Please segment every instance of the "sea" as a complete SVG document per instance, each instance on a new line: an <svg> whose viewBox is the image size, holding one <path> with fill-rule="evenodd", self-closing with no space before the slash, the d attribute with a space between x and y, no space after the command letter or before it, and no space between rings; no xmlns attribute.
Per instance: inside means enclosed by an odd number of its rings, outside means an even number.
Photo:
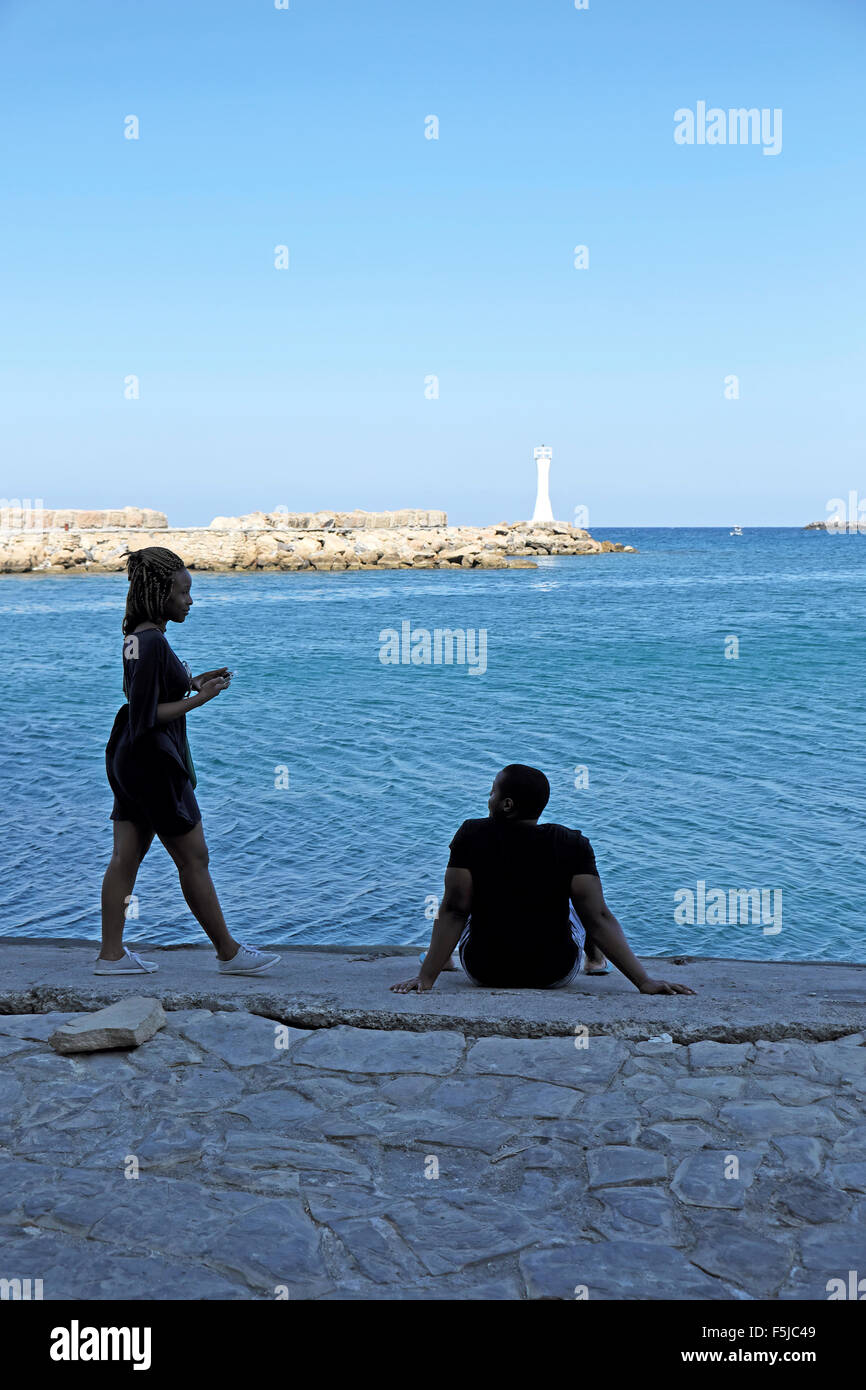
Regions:
<svg viewBox="0 0 866 1390"><path fill-rule="evenodd" d="M633 545L639 553L540 558L536 570L193 574L191 616L166 636L195 672L225 665L236 672L230 689L186 719L213 878L231 931L245 942L343 946L426 945L440 896L451 837L465 819L485 816L492 777L508 762L527 763L546 772L552 793L544 818L581 830L592 842L607 900L637 954L864 962L864 633L866 626L866 537L787 528L744 529L739 537L726 528L593 529L594 536ZM103 749L123 695L121 654L126 575L0 575L0 665L3 774L0 808L0 936L99 940L100 885L113 840ZM205 941L182 897L172 861L156 839L141 867L125 935L137 947Z"/></svg>

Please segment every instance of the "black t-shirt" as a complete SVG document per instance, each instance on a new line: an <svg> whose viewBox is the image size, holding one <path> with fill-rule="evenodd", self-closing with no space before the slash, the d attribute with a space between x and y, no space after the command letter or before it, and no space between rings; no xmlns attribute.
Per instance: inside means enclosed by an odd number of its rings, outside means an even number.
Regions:
<svg viewBox="0 0 866 1390"><path fill-rule="evenodd" d="M449 868L467 868L472 874L472 904L467 936L463 942L463 959L470 974L486 985L544 987L566 976L577 958L569 917L571 878L576 874L599 874L590 842L578 831L553 823L536 825L485 818L464 821L450 843Z"/></svg>

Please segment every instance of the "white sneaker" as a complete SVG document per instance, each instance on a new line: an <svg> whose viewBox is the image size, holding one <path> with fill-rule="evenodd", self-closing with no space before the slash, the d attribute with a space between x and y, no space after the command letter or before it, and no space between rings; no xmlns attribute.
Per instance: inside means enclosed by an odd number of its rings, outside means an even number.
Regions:
<svg viewBox="0 0 866 1390"><path fill-rule="evenodd" d="M103 960L100 955L96 960L96 966L93 973L97 975L119 975L149 973L155 972L159 967L157 963L144 960L135 952L130 951L128 947L123 947L124 954L119 960Z"/></svg>
<svg viewBox="0 0 866 1390"><path fill-rule="evenodd" d="M276 954L266 954L255 948L242 944L234 957L226 961L218 960L218 969L219 973L243 975L255 975L263 973L271 968L280 960L280 956Z"/></svg>

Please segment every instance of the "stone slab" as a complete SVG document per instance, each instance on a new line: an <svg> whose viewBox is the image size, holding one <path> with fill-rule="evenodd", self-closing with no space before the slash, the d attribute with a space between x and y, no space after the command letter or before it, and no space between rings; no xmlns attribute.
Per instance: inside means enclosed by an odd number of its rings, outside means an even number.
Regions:
<svg viewBox="0 0 866 1390"><path fill-rule="evenodd" d="M670 1299L679 1301L701 1299L729 1299L738 1295L729 1285L708 1275L679 1252L650 1241L624 1239L595 1243L579 1241L556 1248L525 1252L520 1261L530 1298L599 1300Z"/></svg>
<svg viewBox="0 0 866 1390"><path fill-rule="evenodd" d="M48 1039L50 1046L59 1053L76 1053L138 1047L164 1026L165 1014L159 1000L151 997L134 996L124 998L92 1014L81 1014L69 1020L51 1033Z"/></svg>

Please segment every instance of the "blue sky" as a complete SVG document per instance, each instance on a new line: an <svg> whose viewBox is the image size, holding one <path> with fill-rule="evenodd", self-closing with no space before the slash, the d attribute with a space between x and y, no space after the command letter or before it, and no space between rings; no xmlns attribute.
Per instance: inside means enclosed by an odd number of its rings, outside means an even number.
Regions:
<svg viewBox="0 0 866 1390"><path fill-rule="evenodd" d="M46 506L155 506L181 525L259 508L443 506L454 523L525 518L534 504L534 445L552 445L551 495L558 518L586 505L591 525L796 525L825 516L827 499L866 489L864 441L864 116L861 94L866 41L866 3L731 0L723 5L594 0L581 12L568 0L365 0L294 0L285 12L268 0L0 3L0 97L3 497L42 498ZM701 101L720 107L782 108L782 151L773 157L756 145L677 146L673 112ZM274 246L289 246L289 270L274 269ZM575 245L589 246L589 269L573 268ZM140 139L124 139L126 116L139 117ZM426 116L439 117L439 140L424 139ZM124 399L124 380L136 375L141 398ZM724 399L727 376L739 377L739 400ZM425 399L425 377L439 377L439 399Z"/></svg>

